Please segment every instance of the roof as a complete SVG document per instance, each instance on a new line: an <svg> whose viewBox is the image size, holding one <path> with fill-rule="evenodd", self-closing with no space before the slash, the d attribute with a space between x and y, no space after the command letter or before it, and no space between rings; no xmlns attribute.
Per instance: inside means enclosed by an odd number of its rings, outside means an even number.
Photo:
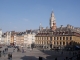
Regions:
<svg viewBox="0 0 80 60"><path fill-rule="evenodd" d="M36 36L39 35L74 35L74 33L76 33L80 34L80 30L76 28L63 27L58 27L60 28L56 28L56 30L52 31L54 30L48 29L44 29L37 34Z"/></svg>

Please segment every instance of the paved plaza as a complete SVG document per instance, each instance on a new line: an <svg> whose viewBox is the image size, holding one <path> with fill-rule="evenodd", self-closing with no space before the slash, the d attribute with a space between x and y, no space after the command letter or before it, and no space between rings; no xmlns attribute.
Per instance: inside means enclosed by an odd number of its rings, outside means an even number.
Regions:
<svg viewBox="0 0 80 60"><path fill-rule="evenodd" d="M38 56L43 57L43 60L55 60L56 56L58 59L59 60L64 60L66 56L67 58L68 56L68 58L72 56L73 55L72 52L67 52L65 51L62 53L58 51L48 51L50 50L41 51L35 48L32 50L31 50L27 48L26 49L25 47L26 51L25 53L19 52L18 53L16 48L15 52L13 52L13 48L8 48L8 53L11 52L12 52L12 60L40 60L38 58L40 57ZM0 60L8 60L8 56L7 54L4 58L3 54L1 58L0 56ZM1 49L2 51L5 47ZM74 58L74 60L75 60L75 59Z"/></svg>

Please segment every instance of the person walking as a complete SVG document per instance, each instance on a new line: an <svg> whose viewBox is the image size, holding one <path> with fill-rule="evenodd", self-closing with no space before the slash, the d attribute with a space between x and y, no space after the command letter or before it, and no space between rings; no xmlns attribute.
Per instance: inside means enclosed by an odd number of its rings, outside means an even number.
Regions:
<svg viewBox="0 0 80 60"><path fill-rule="evenodd" d="M1 50L0 52L0 58L1 56Z"/></svg>
<svg viewBox="0 0 80 60"><path fill-rule="evenodd" d="M5 51L3 49L3 54L5 58Z"/></svg>
<svg viewBox="0 0 80 60"><path fill-rule="evenodd" d="M10 60L12 60L12 53L10 53Z"/></svg>
<svg viewBox="0 0 80 60"><path fill-rule="evenodd" d="M6 53L5 51L4 53L4 57L5 57Z"/></svg>
<svg viewBox="0 0 80 60"><path fill-rule="evenodd" d="M10 60L10 52L8 55L8 60Z"/></svg>

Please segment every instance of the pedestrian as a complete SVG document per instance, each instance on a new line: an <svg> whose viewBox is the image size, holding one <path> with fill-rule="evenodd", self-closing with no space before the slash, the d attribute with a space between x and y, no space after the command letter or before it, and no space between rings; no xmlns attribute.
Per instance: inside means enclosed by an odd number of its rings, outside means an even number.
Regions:
<svg viewBox="0 0 80 60"><path fill-rule="evenodd" d="M3 53L4 55L4 51L3 49Z"/></svg>
<svg viewBox="0 0 80 60"><path fill-rule="evenodd" d="M6 54L4 51L4 58Z"/></svg>
<svg viewBox="0 0 80 60"><path fill-rule="evenodd" d="M67 57L66 57L66 60L69 58Z"/></svg>
<svg viewBox="0 0 80 60"><path fill-rule="evenodd" d="M10 52L8 55L8 60L10 60Z"/></svg>
<svg viewBox="0 0 80 60"><path fill-rule="evenodd" d="M1 56L1 50L0 52L0 58Z"/></svg>
<svg viewBox="0 0 80 60"><path fill-rule="evenodd" d="M12 53L10 53L10 60L12 60Z"/></svg>
<svg viewBox="0 0 80 60"><path fill-rule="evenodd" d="M57 57L54 59L57 60Z"/></svg>
<svg viewBox="0 0 80 60"><path fill-rule="evenodd" d="M3 49L3 54L5 58L5 53Z"/></svg>
<svg viewBox="0 0 80 60"><path fill-rule="evenodd" d="M39 60L42 60L42 57L39 56Z"/></svg>
<svg viewBox="0 0 80 60"><path fill-rule="evenodd" d="M6 47L5 50L6 52Z"/></svg>

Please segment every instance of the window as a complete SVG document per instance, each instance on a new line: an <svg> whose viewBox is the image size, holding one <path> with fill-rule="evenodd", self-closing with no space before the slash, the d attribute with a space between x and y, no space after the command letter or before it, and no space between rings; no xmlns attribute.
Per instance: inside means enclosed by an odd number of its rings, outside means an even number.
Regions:
<svg viewBox="0 0 80 60"><path fill-rule="evenodd" d="M63 37L63 40L65 40L65 37Z"/></svg>
<svg viewBox="0 0 80 60"><path fill-rule="evenodd" d="M52 40L52 37L50 37L50 40Z"/></svg>
<svg viewBox="0 0 80 60"><path fill-rule="evenodd" d="M57 44L58 46L58 41Z"/></svg>
<svg viewBox="0 0 80 60"><path fill-rule="evenodd" d="M69 45L72 45L71 41Z"/></svg>
<svg viewBox="0 0 80 60"><path fill-rule="evenodd" d="M65 42L63 42L63 45L65 45Z"/></svg>
<svg viewBox="0 0 80 60"><path fill-rule="evenodd" d="M48 40L47 43L48 45Z"/></svg>
<svg viewBox="0 0 80 60"><path fill-rule="evenodd" d="M54 44L55 46L55 41Z"/></svg>
<svg viewBox="0 0 80 60"><path fill-rule="evenodd" d="M68 37L66 37L66 40L68 40Z"/></svg>
<svg viewBox="0 0 80 60"><path fill-rule="evenodd" d="M54 37L54 40L56 40L56 37Z"/></svg>
<svg viewBox="0 0 80 60"><path fill-rule="evenodd" d="M70 40L72 40L72 37L70 37Z"/></svg>
<svg viewBox="0 0 80 60"><path fill-rule="evenodd" d="M61 36L60 39L61 41Z"/></svg>

